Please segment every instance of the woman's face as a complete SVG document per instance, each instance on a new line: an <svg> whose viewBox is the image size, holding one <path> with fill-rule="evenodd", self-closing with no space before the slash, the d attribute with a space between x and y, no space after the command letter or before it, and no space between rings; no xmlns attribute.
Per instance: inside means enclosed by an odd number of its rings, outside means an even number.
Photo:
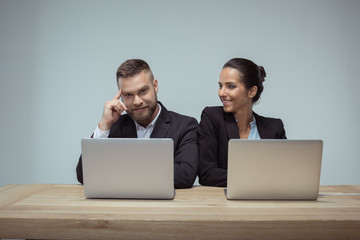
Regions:
<svg viewBox="0 0 360 240"><path fill-rule="evenodd" d="M223 108L225 112L230 112L234 113L240 110L244 109L248 109L252 104L252 98L256 95L257 87L255 86L250 89L246 89L245 84L240 81L242 74L237 70L233 68L227 67L222 70L220 76L219 83L219 87L218 94L223 104Z"/></svg>

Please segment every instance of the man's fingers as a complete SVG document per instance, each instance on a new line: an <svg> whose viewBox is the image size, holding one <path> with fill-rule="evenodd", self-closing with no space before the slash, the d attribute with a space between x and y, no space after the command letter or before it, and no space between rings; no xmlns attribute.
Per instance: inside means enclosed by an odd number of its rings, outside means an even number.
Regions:
<svg viewBox="0 0 360 240"><path fill-rule="evenodd" d="M112 104L116 104L112 106L113 109L114 107L116 111L120 110L120 114L123 110L127 110L127 108L125 104L120 100L121 94L122 93L121 89L120 89L117 94L113 99L111 102L116 102Z"/></svg>
<svg viewBox="0 0 360 240"><path fill-rule="evenodd" d="M125 104L119 100L119 102L122 108L127 111L128 110Z"/></svg>
<svg viewBox="0 0 360 240"><path fill-rule="evenodd" d="M121 89L120 89L117 94L113 99L114 100L119 100L121 96Z"/></svg>
<svg viewBox="0 0 360 240"><path fill-rule="evenodd" d="M120 114L123 112L121 111L127 110L127 108L124 103L119 100L111 100L113 101L108 101L107 104L106 103L108 109L110 109L114 110Z"/></svg>

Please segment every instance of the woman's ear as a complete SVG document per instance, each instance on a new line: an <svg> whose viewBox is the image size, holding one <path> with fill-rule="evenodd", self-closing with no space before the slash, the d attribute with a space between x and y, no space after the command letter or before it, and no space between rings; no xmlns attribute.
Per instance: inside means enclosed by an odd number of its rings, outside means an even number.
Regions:
<svg viewBox="0 0 360 240"><path fill-rule="evenodd" d="M248 92L248 97L252 99L253 98L256 96L258 88L256 87L258 86L253 86Z"/></svg>

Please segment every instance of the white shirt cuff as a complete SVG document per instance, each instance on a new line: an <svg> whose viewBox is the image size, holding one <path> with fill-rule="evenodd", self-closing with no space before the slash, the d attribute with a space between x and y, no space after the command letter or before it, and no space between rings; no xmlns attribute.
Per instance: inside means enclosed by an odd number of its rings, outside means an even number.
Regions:
<svg viewBox="0 0 360 240"><path fill-rule="evenodd" d="M101 131L98 126L97 126L94 132L93 137L94 138L108 138L108 136L110 132L110 130L106 131Z"/></svg>

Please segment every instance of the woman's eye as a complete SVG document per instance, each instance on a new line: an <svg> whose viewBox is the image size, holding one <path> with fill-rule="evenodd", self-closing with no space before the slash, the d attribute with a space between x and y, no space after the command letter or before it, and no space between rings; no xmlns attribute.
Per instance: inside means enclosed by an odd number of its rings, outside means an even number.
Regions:
<svg viewBox="0 0 360 240"><path fill-rule="evenodd" d="M231 89L233 89L237 87L234 85L231 85L227 86Z"/></svg>

